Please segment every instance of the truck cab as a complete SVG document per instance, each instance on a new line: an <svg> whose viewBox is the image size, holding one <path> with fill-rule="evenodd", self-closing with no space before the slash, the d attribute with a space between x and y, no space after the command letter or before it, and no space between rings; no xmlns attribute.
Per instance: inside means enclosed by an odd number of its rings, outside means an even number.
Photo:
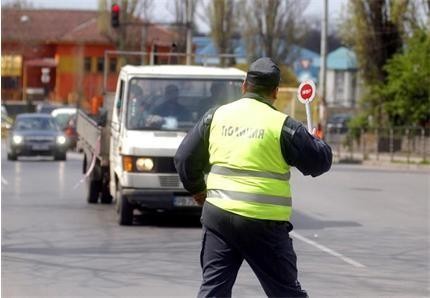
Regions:
<svg viewBox="0 0 430 298"><path fill-rule="evenodd" d="M119 225L130 225L133 221L133 213L134 209L155 210L178 210L199 211L200 207L196 205L181 183L173 163L173 158L179 145L187 133L209 108L237 100L241 95L241 85L245 77L245 72L232 68L223 68L175 65L165 65L163 66L124 66L119 75L116 92L112 107L105 107L112 112L106 129L110 130L109 151L109 191L111 196L115 198Z"/></svg>

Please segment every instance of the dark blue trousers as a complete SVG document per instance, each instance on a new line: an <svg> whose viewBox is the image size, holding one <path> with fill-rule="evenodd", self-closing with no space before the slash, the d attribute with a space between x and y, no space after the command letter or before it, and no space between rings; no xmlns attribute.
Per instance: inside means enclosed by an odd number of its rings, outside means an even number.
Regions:
<svg viewBox="0 0 430 298"><path fill-rule="evenodd" d="M225 211L206 202L202 212L203 236L200 261L203 273L203 278L198 297L231 297L232 291L240 266L244 260L248 263L256 275L268 297L307 297L306 291L302 290L297 278L296 255L293 248L292 239L288 236L293 226L288 222L281 222L253 219L241 216Z"/></svg>

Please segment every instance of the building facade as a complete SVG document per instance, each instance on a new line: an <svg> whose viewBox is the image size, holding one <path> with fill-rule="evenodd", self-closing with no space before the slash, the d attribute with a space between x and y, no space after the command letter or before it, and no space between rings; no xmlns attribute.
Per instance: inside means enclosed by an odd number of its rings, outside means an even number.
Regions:
<svg viewBox="0 0 430 298"><path fill-rule="evenodd" d="M347 113L351 113L356 109L358 100L361 95L361 82L358 73L357 60L354 52L344 47L341 47L328 54L327 59L327 84L326 97L328 106L332 113L339 113L343 112Z"/></svg>
<svg viewBox="0 0 430 298"><path fill-rule="evenodd" d="M103 24L97 11L68 10L36 10L2 9L1 43L2 47L2 100L36 100L47 99L64 103L72 104L79 100L88 100L95 96L101 96L103 89L105 62L105 52L117 49L118 30L114 30ZM172 46L176 41L177 35L168 29L154 25L146 26L146 41L142 44L142 26L136 25L125 28L139 47L144 44L147 52L167 53L172 51ZM109 55L107 61L107 88L111 90L115 89L119 68L126 63L143 63L140 59L129 59L115 55ZM164 64L169 58L165 56L153 61ZM149 61L149 54L144 63Z"/></svg>

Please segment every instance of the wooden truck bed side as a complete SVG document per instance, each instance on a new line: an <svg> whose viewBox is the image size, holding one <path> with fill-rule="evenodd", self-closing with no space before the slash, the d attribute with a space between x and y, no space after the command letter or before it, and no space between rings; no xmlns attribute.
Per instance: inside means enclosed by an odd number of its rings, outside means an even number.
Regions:
<svg viewBox="0 0 430 298"><path fill-rule="evenodd" d="M88 153L94 154L96 147L99 146L99 153L97 156L102 162L103 165L106 165L109 161L110 138L111 122L115 93L109 93L105 95L103 108L107 111L107 121L105 127L99 126L96 120L85 113L84 111L80 110L78 111L77 120L77 131L79 138L78 147L81 148ZM96 144L100 141L99 145Z"/></svg>
<svg viewBox="0 0 430 298"><path fill-rule="evenodd" d="M101 135L101 127L98 126L96 121L89 116L83 111L79 109L77 117L77 132L79 136L79 145L85 149L91 151L89 152L94 152L96 148L98 140Z"/></svg>

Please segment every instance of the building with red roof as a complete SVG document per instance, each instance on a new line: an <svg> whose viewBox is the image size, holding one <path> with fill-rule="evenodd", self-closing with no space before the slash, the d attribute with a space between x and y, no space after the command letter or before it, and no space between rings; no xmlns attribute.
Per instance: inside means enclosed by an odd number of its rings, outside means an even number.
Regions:
<svg viewBox="0 0 430 298"><path fill-rule="evenodd" d="M74 103L78 100L87 100L95 96L101 95L103 86L104 56L106 50L116 50L118 32L124 31L112 30L108 24L103 27L103 21L98 11L66 10L42 9L44 10L2 9L1 28L2 63L2 100L19 99L39 99L46 98L48 94L51 100L67 103ZM158 52L171 52L172 44L177 42L177 34L168 29L152 25L147 27L145 47L147 51L153 51L155 47ZM107 68L107 86L114 90L119 69L126 60L115 56L109 56ZM130 50L140 50L142 25L138 21L133 25L127 26L125 31L129 36L133 36L133 45L128 45ZM167 61L157 61L162 63Z"/></svg>

